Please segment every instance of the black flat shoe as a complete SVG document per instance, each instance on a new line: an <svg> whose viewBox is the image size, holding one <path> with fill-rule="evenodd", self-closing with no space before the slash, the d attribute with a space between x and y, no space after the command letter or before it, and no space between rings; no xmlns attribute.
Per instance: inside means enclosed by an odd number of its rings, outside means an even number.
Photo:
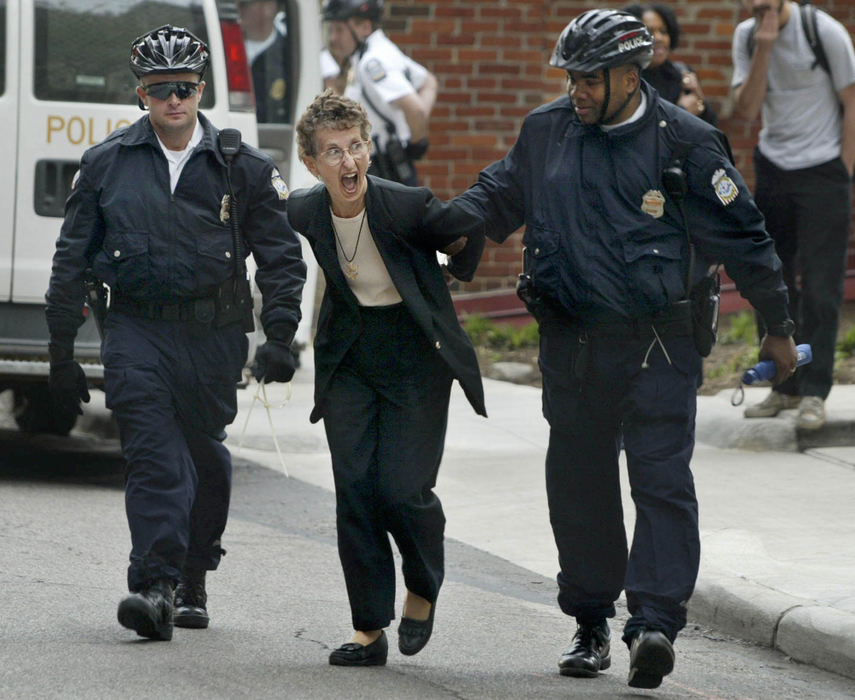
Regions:
<svg viewBox="0 0 855 700"><path fill-rule="evenodd" d="M388 644L385 632L381 631L381 635L375 641L368 645L363 645L356 643L347 643L331 652L329 659L330 665L349 666L381 666L386 664L388 652Z"/></svg>
<svg viewBox="0 0 855 700"><path fill-rule="evenodd" d="M416 620L402 616L398 629L398 647L400 652L405 655L414 655L421 651L428 642L432 633L436 603L434 602L431 606L429 617L425 620Z"/></svg>

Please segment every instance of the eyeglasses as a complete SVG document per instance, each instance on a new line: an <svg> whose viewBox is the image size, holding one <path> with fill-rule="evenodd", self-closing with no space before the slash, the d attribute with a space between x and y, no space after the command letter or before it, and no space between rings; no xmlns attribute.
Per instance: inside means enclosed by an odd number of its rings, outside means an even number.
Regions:
<svg viewBox="0 0 855 700"><path fill-rule="evenodd" d="M337 166L343 162L345 151L337 147L333 147L319 154L319 158L323 159L326 164L332 167ZM355 141L345 150L355 160L369 153L369 141Z"/></svg>
<svg viewBox="0 0 855 700"><path fill-rule="evenodd" d="M158 83L147 86L143 86L143 90L150 96L154 97L159 100L166 100L173 93L177 96L179 100L183 100L197 93L199 84L185 81L174 81Z"/></svg>

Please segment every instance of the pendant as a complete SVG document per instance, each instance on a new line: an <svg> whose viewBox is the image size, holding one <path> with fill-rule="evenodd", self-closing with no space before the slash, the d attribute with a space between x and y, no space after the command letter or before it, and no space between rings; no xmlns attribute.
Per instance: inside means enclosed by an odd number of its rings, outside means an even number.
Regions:
<svg viewBox="0 0 855 700"><path fill-rule="evenodd" d="M349 279L354 280L358 275L358 265L352 262L346 262L344 269L344 273Z"/></svg>

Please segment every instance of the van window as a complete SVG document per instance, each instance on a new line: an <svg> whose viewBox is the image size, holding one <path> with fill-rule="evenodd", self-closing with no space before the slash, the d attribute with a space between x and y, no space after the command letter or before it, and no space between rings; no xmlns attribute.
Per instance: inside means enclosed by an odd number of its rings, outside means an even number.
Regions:
<svg viewBox="0 0 855 700"><path fill-rule="evenodd" d="M137 99L134 92L137 82L129 67L130 48L134 39L144 33L165 24L187 28L204 41L208 41L202 0L112 0L108 2L94 3L89 0L35 0L35 97L41 100L119 104L136 104ZM208 108L214 104L213 78L209 67L201 107Z"/></svg>

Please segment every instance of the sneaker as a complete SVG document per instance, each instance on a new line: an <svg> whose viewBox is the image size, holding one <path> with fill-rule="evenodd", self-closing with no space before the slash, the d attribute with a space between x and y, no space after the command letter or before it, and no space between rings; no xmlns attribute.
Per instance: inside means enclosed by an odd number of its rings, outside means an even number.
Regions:
<svg viewBox="0 0 855 700"><path fill-rule="evenodd" d="M675 655L671 642L661 631L655 630L642 629L632 640L630 647L630 669L628 677L628 686L636 688L652 689L659 687L664 676L672 672L674 665Z"/></svg>
<svg viewBox="0 0 855 700"><path fill-rule="evenodd" d="M797 418L797 427L804 430L815 430L821 428L825 422L824 400L816 396L803 396L799 405L799 410Z"/></svg>
<svg viewBox="0 0 855 700"><path fill-rule="evenodd" d="M783 410L794 409L799 407L801 397L797 396L783 394L772 390L767 397L761 402L752 406L747 407L744 411L745 418L773 417Z"/></svg>
<svg viewBox="0 0 855 700"><path fill-rule="evenodd" d="M205 571L190 573L184 571L175 590L174 611L174 623L177 627L196 629L203 629L209 626L209 617L206 607L207 598L205 586Z"/></svg>
<svg viewBox="0 0 855 700"><path fill-rule="evenodd" d="M573 638L572 646L561 656L559 662L560 675L576 677L596 677L601 670L607 670L610 666L610 633L608 623L604 620L599 623L592 625L579 624Z"/></svg>

